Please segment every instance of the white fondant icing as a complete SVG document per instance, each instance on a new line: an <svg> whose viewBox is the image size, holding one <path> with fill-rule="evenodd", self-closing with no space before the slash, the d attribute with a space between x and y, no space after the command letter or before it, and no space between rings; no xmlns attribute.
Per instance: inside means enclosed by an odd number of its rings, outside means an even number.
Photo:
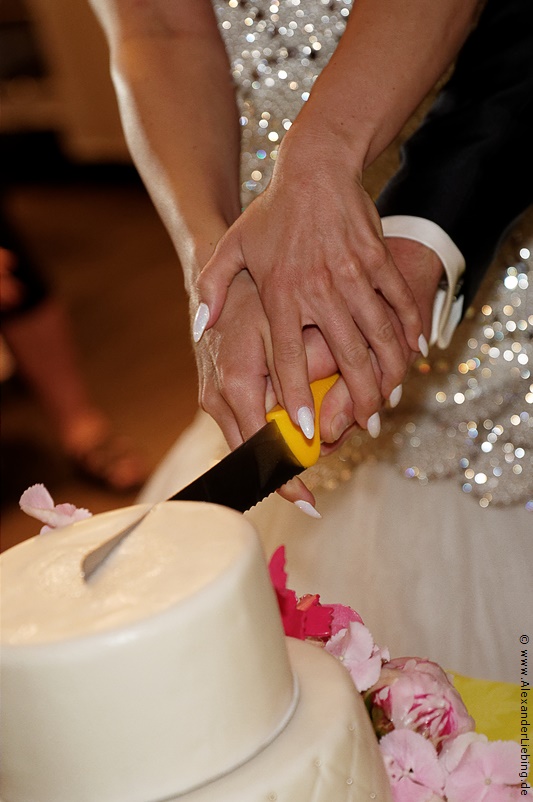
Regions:
<svg viewBox="0 0 533 802"><path fill-rule="evenodd" d="M312 796L325 802L337 788L345 788L355 754L363 750L366 760L353 763L364 782L372 773L387 785L377 747L360 700L346 672L334 660L309 644L290 645L291 667L274 594L253 527L239 514L214 505L173 501L160 505L128 536L87 584L80 575L82 556L138 516L143 506L106 513L22 543L2 555L1 732L3 765L0 788L2 802L157 802L168 798L237 800L233 778L241 775L293 802L309 797L286 796L285 789L310 788L307 767L318 754L325 768L316 773L317 788L328 787L330 796ZM296 702L294 674L301 685L302 701ZM353 749L354 734L363 733L363 742ZM216 797L207 797L209 786L217 789ZM280 749L292 756L287 766ZM334 785L325 780L333 771Z"/></svg>

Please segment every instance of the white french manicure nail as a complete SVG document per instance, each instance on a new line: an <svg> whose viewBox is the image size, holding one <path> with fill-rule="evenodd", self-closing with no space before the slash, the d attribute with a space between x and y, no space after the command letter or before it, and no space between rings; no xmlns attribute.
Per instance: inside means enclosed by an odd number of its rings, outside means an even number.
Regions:
<svg viewBox="0 0 533 802"><path fill-rule="evenodd" d="M402 396L403 388L401 384L394 388L389 397L389 403L392 408L394 408L398 405L400 401Z"/></svg>
<svg viewBox="0 0 533 802"><path fill-rule="evenodd" d="M322 517L316 508L310 503L306 501L302 500L298 500L294 502L294 503L300 510L309 516L316 519L321 519Z"/></svg>
<svg viewBox="0 0 533 802"><path fill-rule="evenodd" d="M367 424L367 430L371 437L375 439L379 436L381 428L380 416L378 412L376 412L368 419Z"/></svg>
<svg viewBox="0 0 533 802"><path fill-rule="evenodd" d="M315 427L313 414L308 406L304 406L299 408L297 415L299 425L304 434L307 439L311 440L314 436Z"/></svg>
<svg viewBox="0 0 533 802"><path fill-rule="evenodd" d="M195 343L199 342L204 332L209 321L210 313L209 307L203 301L198 307L193 324L193 339Z"/></svg>
<svg viewBox="0 0 533 802"><path fill-rule="evenodd" d="M426 358L428 357L429 351L427 340L423 334L422 333L419 337L418 342L419 349L423 356Z"/></svg>

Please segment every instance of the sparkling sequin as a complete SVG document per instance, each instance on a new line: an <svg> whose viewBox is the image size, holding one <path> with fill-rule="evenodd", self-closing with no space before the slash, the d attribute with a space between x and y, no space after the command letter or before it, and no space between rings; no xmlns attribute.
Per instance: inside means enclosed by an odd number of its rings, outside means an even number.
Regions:
<svg viewBox="0 0 533 802"><path fill-rule="evenodd" d="M417 361L404 388L401 405L393 411L383 411L380 437L376 441L359 431L336 452L305 473L305 480L312 490L321 487L332 491L348 479L359 464L370 459L394 462L406 477L423 485L442 477L456 477L463 492L477 499L481 507L519 502L533 512L533 384L530 377L533 358L533 310L530 292L533 247L531 236L518 232L500 261L491 267L477 306L468 312L451 346L444 354L433 348L430 358ZM332 55L344 31L351 6L350 0L228 0L213 2L219 26L228 51L240 109L242 202L245 207L269 182L283 137L309 96L315 80Z"/></svg>
<svg viewBox="0 0 533 802"><path fill-rule="evenodd" d="M242 198L245 206L265 188L270 179L278 149L284 135L303 104L308 98L314 82L328 61L345 29L351 3L344 0L318 0L302 3L291 0L258 0L247 2L214 2L220 29L230 56L232 76L236 86L241 115L240 121L243 133L243 145L241 163ZM260 179L253 176L257 172L262 172Z"/></svg>

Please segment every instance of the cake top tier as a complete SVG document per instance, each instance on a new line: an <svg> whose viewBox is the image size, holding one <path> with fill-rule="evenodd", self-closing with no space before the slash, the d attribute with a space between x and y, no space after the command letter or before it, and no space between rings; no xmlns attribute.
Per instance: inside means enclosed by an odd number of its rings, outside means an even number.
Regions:
<svg viewBox="0 0 533 802"><path fill-rule="evenodd" d="M54 531L35 537L4 553L1 558L2 584L2 643L15 645L49 643L110 630L146 619L192 597L211 583L217 582L242 557L253 534L252 527L237 513L217 505L181 503L179 518L172 514L172 504L163 504L154 508L109 557L104 565L86 582L82 576L81 563L86 554L140 516L144 507L127 508L100 515L69 527L64 531Z"/></svg>

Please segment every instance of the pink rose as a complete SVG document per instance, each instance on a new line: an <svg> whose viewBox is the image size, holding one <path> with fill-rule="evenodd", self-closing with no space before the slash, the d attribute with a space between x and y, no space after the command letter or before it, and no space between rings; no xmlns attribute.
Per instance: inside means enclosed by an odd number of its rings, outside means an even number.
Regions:
<svg viewBox="0 0 533 802"><path fill-rule="evenodd" d="M380 737L394 729L409 729L422 735L431 741L438 751L444 739L474 730L475 723L468 713L459 694L454 688L445 672L435 663L417 658L398 658L387 663L382 670L380 678L365 696L376 733Z"/></svg>

